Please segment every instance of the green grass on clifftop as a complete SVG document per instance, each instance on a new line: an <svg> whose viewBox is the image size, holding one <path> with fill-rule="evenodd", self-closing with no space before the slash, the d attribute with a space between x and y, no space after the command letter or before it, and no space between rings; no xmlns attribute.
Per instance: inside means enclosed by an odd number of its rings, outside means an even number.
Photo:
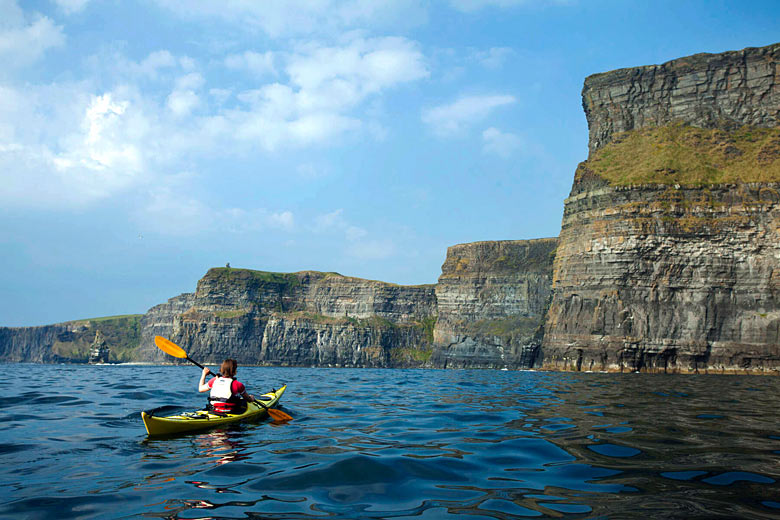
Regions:
<svg viewBox="0 0 780 520"><path fill-rule="evenodd" d="M733 130L709 129L698 128L679 123L660 127L653 127L616 134L612 143L593 153L578 171L578 178L584 174L583 168L615 185L658 184L678 184L691 186L754 182L780 182L780 128L741 127Z"/></svg>
<svg viewBox="0 0 780 520"><path fill-rule="evenodd" d="M210 278L224 282L237 283L256 282L295 286L300 284L299 276L295 273L279 273L237 268L210 268L204 278Z"/></svg>
<svg viewBox="0 0 780 520"><path fill-rule="evenodd" d="M86 362L89 356L89 352L97 330L101 332L110 350L110 361L126 362L135 360L135 353L140 343L142 315L122 315L114 316L93 318L66 322L75 329L67 341L57 341L53 346L54 353L64 359L79 362Z"/></svg>

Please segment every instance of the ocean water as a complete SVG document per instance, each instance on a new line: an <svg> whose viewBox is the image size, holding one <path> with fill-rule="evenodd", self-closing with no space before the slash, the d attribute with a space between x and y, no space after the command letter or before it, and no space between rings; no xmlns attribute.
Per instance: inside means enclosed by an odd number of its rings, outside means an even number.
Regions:
<svg viewBox="0 0 780 520"><path fill-rule="evenodd" d="M586 374L503 371L333 369L240 367L238 375L254 393L289 383L281 408L295 418L285 425L266 420L164 439L147 439L139 411L168 404L191 410L203 406L205 397L194 390L201 370L191 366L60 366L6 364L6 395L0 406L0 519L101 518L359 519L402 518L434 519L464 515L469 518L780 518L780 378L706 375Z"/></svg>

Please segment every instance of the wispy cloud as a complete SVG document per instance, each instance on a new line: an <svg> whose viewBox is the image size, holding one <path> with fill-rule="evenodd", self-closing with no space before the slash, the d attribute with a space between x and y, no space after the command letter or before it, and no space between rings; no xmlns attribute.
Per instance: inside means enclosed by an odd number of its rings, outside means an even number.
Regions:
<svg viewBox="0 0 780 520"><path fill-rule="evenodd" d="M64 45L65 37L62 26L58 26L49 18L38 14L26 15L15 1L11 0L0 1L0 56L1 70L6 73L11 69L26 66L40 59L48 49Z"/></svg>
<svg viewBox="0 0 780 520"><path fill-rule="evenodd" d="M515 97L510 95L484 95L480 96L464 96L451 103L424 110L422 114L422 121L428 125L435 134L444 137L457 135L471 125L484 119L497 108L515 103Z"/></svg>
<svg viewBox="0 0 780 520"><path fill-rule="evenodd" d="M295 230L295 216L290 210L272 211L262 208L247 209L243 208L215 208L196 198L186 194L186 186L182 186L182 177L171 176L160 181L160 185L150 192L146 198L147 203L135 211L134 220L145 232L173 236L184 236L207 235L215 233L229 233L238 235L274 230L290 233Z"/></svg>
<svg viewBox="0 0 780 520"><path fill-rule="evenodd" d="M90 2L90 0L53 0L66 14L70 14L77 13L83 10Z"/></svg>
<svg viewBox="0 0 780 520"><path fill-rule="evenodd" d="M268 75L276 76L278 73L275 66L276 57L274 53L270 51L262 53L247 50L242 53L228 55L224 60L225 66L232 69L247 71L258 77L262 77Z"/></svg>
<svg viewBox="0 0 780 520"><path fill-rule="evenodd" d="M344 240L344 253L349 257L359 260L380 260L393 256L397 251L394 241L388 237L379 238L371 237L368 231L361 227L353 225L344 217L343 209L339 209L332 212L317 216L314 220L313 232L317 234L340 234Z"/></svg>
<svg viewBox="0 0 780 520"><path fill-rule="evenodd" d="M508 47L494 47L487 50L474 51L471 58L487 69L498 69L502 67L507 60L515 54L515 50Z"/></svg>
<svg viewBox="0 0 780 520"><path fill-rule="evenodd" d="M503 132L493 127L491 127L483 131L482 135L483 145L483 153L497 155L503 158L508 158L517 152L522 150L524 146L524 140L519 136L515 134L507 132Z"/></svg>
<svg viewBox="0 0 780 520"><path fill-rule="evenodd" d="M523 6L564 5L573 4L577 0L450 0L450 4L457 10L467 13L478 11L488 7L501 8L509 8Z"/></svg>
<svg viewBox="0 0 780 520"><path fill-rule="evenodd" d="M158 3L181 17L214 20L232 24L241 30L259 30L273 38L337 34L353 29L379 28L395 26L416 26L428 20L428 9L422 0L267 0L260 1L226 0L215 2L208 0L191 0L184 2L177 0L157 0Z"/></svg>

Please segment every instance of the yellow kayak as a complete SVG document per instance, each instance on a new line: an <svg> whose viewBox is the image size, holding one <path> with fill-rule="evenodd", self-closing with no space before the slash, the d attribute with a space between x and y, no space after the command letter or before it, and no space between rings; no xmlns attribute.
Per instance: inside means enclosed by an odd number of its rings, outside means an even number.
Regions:
<svg viewBox="0 0 780 520"><path fill-rule="evenodd" d="M260 418L267 414L269 409L277 405L287 386L283 385L280 389L256 397L257 402L249 402L245 411L240 414L217 414L203 410L162 417L155 416L153 411L141 411L142 418L148 434L152 436L174 434L219 426L238 422L252 418Z"/></svg>

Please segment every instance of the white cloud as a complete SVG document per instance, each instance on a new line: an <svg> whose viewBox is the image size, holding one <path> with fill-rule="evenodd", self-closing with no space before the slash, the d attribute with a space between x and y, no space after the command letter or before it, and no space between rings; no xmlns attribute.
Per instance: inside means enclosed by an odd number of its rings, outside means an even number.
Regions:
<svg viewBox="0 0 780 520"><path fill-rule="evenodd" d="M368 234L366 230L360 227L353 225L346 220L343 215L343 209L337 209L335 211L315 217L314 222L314 231L317 233L330 233L334 232L343 233L347 240L352 242L360 239L364 237Z"/></svg>
<svg viewBox="0 0 780 520"><path fill-rule="evenodd" d="M318 34L338 34L353 28L385 28L403 26L415 26L427 21L427 8L422 0L267 0L260 1L248 0L225 0L218 2L207 0L191 0L184 2L177 0L157 0L158 3L184 18L193 18L230 23L243 30L252 29L262 31L272 37L304 36L309 37Z"/></svg>
<svg viewBox="0 0 780 520"><path fill-rule="evenodd" d="M468 13L478 11L484 8L492 7L501 8L507 8L530 5L535 6L543 6L548 4L557 5L566 5L574 3L575 0L520 0L450 0L450 4L456 9Z"/></svg>
<svg viewBox="0 0 780 520"><path fill-rule="evenodd" d="M498 155L503 158L508 158L517 151L523 149L524 145L524 140L518 135L511 133L505 133L493 127L483 130L482 136L483 140L483 153Z"/></svg>
<svg viewBox="0 0 780 520"><path fill-rule="evenodd" d="M10 68L24 67L40 59L47 50L64 44L65 38L62 27L55 25L50 18L39 15L33 15L29 21L21 9L14 0L2 0L0 4L0 62L4 71Z"/></svg>
<svg viewBox="0 0 780 520"><path fill-rule="evenodd" d="M187 194L188 174L184 174L160 179L155 189L150 191L146 198L148 204L136 211L134 218L141 227L149 232L173 236L183 236L206 235L216 233L228 233L243 235L272 230L291 232L295 230L295 218L291 211L272 212L266 209L216 208L210 206L202 201Z"/></svg>
<svg viewBox="0 0 780 520"><path fill-rule="evenodd" d="M232 129L229 137L241 142L257 144L270 151L283 147L316 145L348 132L363 128L363 121L353 113L364 100L394 87L426 77L428 73L424 58L414 42L401 38L356 38L341 46L325 46L309 43L286 57L285 71L289 77L289 84L278 82L237 93L236 97L245 106L225 111L204 124L213 129L225 127ZM368 127L373 131L377 126L373 124ZM372 133L381 137L380 132Z"/></svg>
<svg viewBox="0 0 780 520"><path fill-rule="evenodd" d="M175 88L178 90L192 90L201 88L205 82L201 74L197 73L190 73L179 77L175 80Z"/></svg>
<svg viewBox="0 0 780 520"><path fill-rule="evenodd" d="M314 230L320 232L344 227L346 223L342 215L343 213L343 209L338 209L329 213L316 216L314 220Z"/></svg>
<svg viewBox="0 0 780 520"><path fill-rule="evenodd" d="M291 58L286 69L292 84L299 88L301 105L305 107L332 106L351 106L361 101L368 95L399 84L413 81L427 77L429 73L423 56L415 42L402 38L388 37L369 39L358 38L343 46L312 46Z"/></svg>
<svg viewBox="0 0 780 520"><path fill-rule="evenodd" d="M510 57L516 52L512 49L507 47L494 47L484 51L478 51L474 53L473 58L484 67L490 69L499 69L506 61Z"/></svg>
<svg viewBox="0 0 780 520"><path fill-rule="evenodd" d="M229 99L232 94L232 90L221 88L213 88L209 90L209 94L214 100L218 107L222 105Z"/></svg>
<svg viewBox="0 0 780 520"><path fill-rule="evenodd" d="M26 87L24 93L6 86L1 93L12 100L21 101L15 108L0 104L0 178L5 186L12 186L0 192L0 201L7 205L18 206L43 206L52 209L86 204L121 192L142 183L146 177L144 144L149 123L130 97L118 92L95 96L83 93L81 84L34 88Z"/></svg>
<svg viewBox="0 0 780 520"><path fill-rule="evenodd" d="M66 14L71 14L79 12L83 10L90 1L91 0L53 0Z"/></svg>
<svg viewBox="0 0 780 520"><path fill-rule="evenodd" d="M402 38L363 38L352 35L338 46L309 43L281 57L279 75L284 81L262 85L255 89L237 92L202 76L196 61L160 48L135 63L118 53L94 56L91 61L94 77L83 81L21 86L0 85L0 162L4 167L0 177L8 188L0 192L0 202L22 206L60 208L86 205L144 187L183 163L205 156L238 156L298 147L319 146L349 132L364 131L370 136L379 135L375 121L367 121L365 102L401 85L427 76L425 59L415 43ZM1 4L17 26L23 15L15 4ZM283 212L274 219L278 226L292 222ZM188 212L198 209L190 204Z"/></svg>
<svg viewBox="0 0 780 520"><path fill-rule="evenodd" d="M191 90L175 90L168 96L166 104L169 110L173 113L175 117L180 118L189 115L192 111L199 103L199 98L197 94Z"/></svg>
<svg viewBox="0 0 780 520"><path fill-rule="evenodd" d="M276 76L277 72L275 65L275 56L273 52L267 51L264 53L259 53L252 51L245 51L244 53L228 55L224 61L226 67L233 69L250 71L253 75L260 77L268 75Z"/></svg>
<svg viewBox="0 0 780 520"><path fill-rule="evenodd" d="M348 255L361 260L380 260L388 258L392 256L396 253L396 247L393 241L388 239L374 239L355 243L350 245L346 251Z"/></svg>
<svg viewBox="0 0 780 520"><path fill-rule="evenodd" d="M486 95L482 96L468 96L462 97L452 103L424 110L422 114L422 121L430 126L437 135L444 137L455 135L461 132L467 127L485 118L496 108L515 103L516 99L510 95Z"/></svg>
<svg viewBox="0 0 780 520"><path fill-rule="evenodd" d="M396 247L393 241L389 239L374 239L369 237L368 231L361 227L351 224L343 215L343 208L335 211L317 216L314 220L313 231L318 234L331 234L335 233L343 235L345 242L345 255L360 260L379 260L387 258L396 253Z"/></svg>

